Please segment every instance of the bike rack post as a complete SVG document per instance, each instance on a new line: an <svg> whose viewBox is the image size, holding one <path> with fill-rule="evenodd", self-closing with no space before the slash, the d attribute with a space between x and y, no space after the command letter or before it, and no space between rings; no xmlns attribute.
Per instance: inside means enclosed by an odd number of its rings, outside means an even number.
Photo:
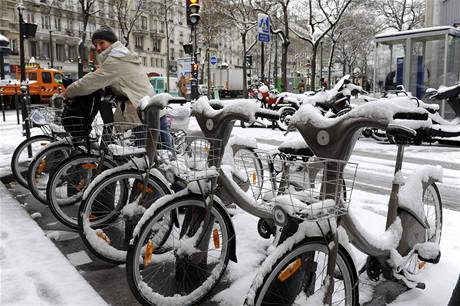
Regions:
<svg viewBox="0 0 460 306"><path fill-rule="evenodd" d="M3 88L0 88L0 99L2 111L3 118L3 122L7 121L6 120L5 113L5 107L3 93Z"/></svg>
<svg viewBox="0 0 460 306"><path fill-rule="evenodd" d="M31 137L30 128L29 112L28 110L30 102L29 87L29 86L28 82L23 82L21 85L21 96L22 114L22 118L24 122L24 126L23 127L25 130L27 139ZM29 158L32 158L32 150L30 144L27 148Z"/></svg>

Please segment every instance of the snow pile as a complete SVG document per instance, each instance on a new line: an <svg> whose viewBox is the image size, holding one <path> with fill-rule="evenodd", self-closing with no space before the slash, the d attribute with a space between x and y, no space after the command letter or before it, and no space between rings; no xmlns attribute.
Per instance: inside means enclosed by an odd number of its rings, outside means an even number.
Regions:
<svg viewBox="0 0 460 306"><path fill-rule="evenodd" d="M252 100L248 99L237 99L226 102L223 109L215 110L210 106L208 98L204 96L198 99L192 106L192 115L201 114L207 117L212 118L223 112L240 116L247 116L250 122L255 121L255 114L258 110L258 106Z"/></svg>
<svg viewBox="0 0 460 306"><path fill-rule="evenodd" d="M169 101L174 99L174 98L171 94L167 93L160 93L153 96L146 96L142 98L139 102L139 106L140 110L144 111L147 107L151 106L155 106L159 108L163 108L167 107Z"/></svg>
<svg viewBox="0 0 460 306"><path fill-rule="evenodd" d="M122 156L140 154L147 152L145 148L140 148L132 146L121 145L113 144L108 144L108 149L112 155L117 156Z"/></svg>

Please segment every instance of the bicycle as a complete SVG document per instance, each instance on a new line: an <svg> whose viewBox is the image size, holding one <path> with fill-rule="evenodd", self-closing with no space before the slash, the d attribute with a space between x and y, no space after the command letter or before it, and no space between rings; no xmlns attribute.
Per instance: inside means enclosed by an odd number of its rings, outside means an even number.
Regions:
<svg viewBox="0 0 460 306"><path fill-rule="evenodd" d="M262 218L271 218L269 208L259 204L248 197L235 177L247 181L229 166L223 165L223 148L227 145L235 120L247 122L255 121L256 116L273 120L278 119L278 113L260 109L250 101L241 101L223 106L209 103L205 97L200 99L192 106L192 112L195 116L204 136L209 139L208 159L204 169L213 169L198 179L186 179L187 187L176 194L164 196L148 208L134 229L133 236L129 243L126 264L127 277L130 288L137 300L143 304L162 305L166 303L193 304L199 303L212 289L223 275L229 260L236 262L236 250L235 233L230 216L225 207L225 199L234 202L245 210ZM168 224L163 223L174 215L171 230ZM162 241L164 232L169 232L166 240Z"/></svg>
<svg viewBox="0 0 460 306"><path fill-rule="evenodd" d="M29 119L33 126L31 127L39 127L43 134L35 135L22 141L16 148L11 159L11 167L13 175L18 183L28 189L28 184L25 175L31 160L42 148L55 141L65 133L64 129L56 124L56 119L62 111L56 108L43 106L31 107Z"/></svg>
<svg viewBox="0 0 460 306"><path fill-rule="evenodd" d="M370 280L378 280L381 275L393 281L400 281L409 288L424 288L424 284L414 280L411 275L417 273L427 262L438 263L440 256L439 244L442 226L442 205L440 195L435 182L442 178L441 168L427 166L423 167L408 177L404 185L401 171L405 146L414 140L418 132L403 125L410 121L411 126L427 127L427 111L398 106L385 107L382 101L374 101L357 107L341 117L330 119L322 118L309 104L302 108L292 119L291 123L297 128L316 156L335 160L336 166L325 165L321 189L326 191L306 203L275 203L273 211L273 219L280 229L279 238L258 271L245 300L245 305L264 305L270 303L281 305L291 305L297 303L338 304L359 305L358 274L366 271ZM340 191L342 182L340 178L346 175L345 167L355 143L355 135L364 127L374 127L386 130L398 146L392 190L390 196L385 235L379 239L388 241L384 243L361 227L348 208L350 198L345 200ZM359 250L369 256L363 268L357 271L346 239ZM312 218L306 214L311 208L318 208L325 218ZM347 195L352 192L354 175L347 182ZM417 201L411 201L414 193Z"/></svg>
<svg viewBox="0 0 460 306"><path fill-rule="evenodd" d="M78 216L78 226L81 237L88 249L99 258L111 263L117 264L124 263L126 259L126 242L130 240L132 235L131 225L124 231L119 231L123 224L130 223L133 228L138 219L131 220L132 216L127 216L127 210L123 209L137 197L128 194L136 189L136 185L140 181L140 192L144 190L143 186L147 186L145 179L148 178L150 182L146 190L157 191L163 191L151 198L144 198L137 202L138 207L143 207L138 212L154 204L153 202L161 196L172 192L171 188L177 191L184 188L183 183L177 181L176 172L181 170L180 164L173 167L178 171L170 171L166 165L177 164L185 155L194 156L201 156L201 151L210 146L209 139L200 134L179 136L171 145L160 141L152 141L155 145L151 149L168 147L168 150L150 150L161 154L153 155L145 160L133 160L128 164L117 167L101 174L94 183L91 183L85 191ZM151 118L145 122L149 122L151 135L149 139L157 139L161 131L157 130L155 120L158 114L153 110L143 112ZM105 195L114 194L113 189L121 190L117 197L115 206L104 204ZM94 217L94 210L100 214L114 216L109 223L90 219ZM101 236L110 238L101 243ZM238 149L252 149L247 146L242 146ZM168 102L174 101L171 96Z"/></svg>

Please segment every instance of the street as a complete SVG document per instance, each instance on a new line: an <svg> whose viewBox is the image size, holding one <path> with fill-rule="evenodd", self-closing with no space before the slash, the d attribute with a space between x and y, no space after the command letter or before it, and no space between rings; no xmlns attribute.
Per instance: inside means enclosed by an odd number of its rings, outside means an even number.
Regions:
<svg viewBox="0 0 460 306"><path fill-rule="evenodd" d="M23 204L26 209L59 249L78 270L83 277L88 281L109 305L138 305L128 286L123 265L115 266L106 263L93 256L84 246L77 233L72 232L56 221L48 208L33 198L29 192L9 177L3 180L9 190L19 202ZM357 176L355 184L355 191L373 193L381 195L388 195L392 179L396 146L389 144L379 144L372 140L366 139L360 139L357 144L351 158L352 162L359 163ZM444 210L460 211L460 204L456 201L460 196L458 185L460 178L460 165L457 147L433 145L407 147L407 155L406 162L403 166L404 174L408 173L421 165L441 165L444 170L444 181L438 184L442 197ZM243 136L249 134L253 135L262 149L273 149L281 143L282 132L274 130L259 128L251 128L243 129L235 126L234 134ZM226 273L223 279L213 291L213 295L203 305L219 305L219 292L224 293L232 284L231 277ZM360 207L365 211L383 216L387 213L385 207L367 204ZM258 237L254 226L250 231L264 245L268 245L269 242ZM234 217L235 226L238 232L239 225ZM242 211L236 220L246 214ZM426 153L420 155L420 150ZM354 198L352 194L352 206ZM192 122L192 126L197 123Z"/></svg>

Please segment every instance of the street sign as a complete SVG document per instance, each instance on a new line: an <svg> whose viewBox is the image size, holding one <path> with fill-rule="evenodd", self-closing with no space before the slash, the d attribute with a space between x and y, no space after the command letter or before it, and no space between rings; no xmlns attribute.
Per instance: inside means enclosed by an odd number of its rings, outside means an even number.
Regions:
<svg viewBox="0 0 460 306"><path fill-rule="evenodd" d="M261 42L266 42L266 43L270 42L270 19L268 15L262 14L258 14L258 41Z"/></svg>
<svg viewBox="0 0 460 306"><path fill-rule="evenodd" d="M213 54L210 58L210 63L213 65L217 64L217 57L214 55Z"/></svg>

